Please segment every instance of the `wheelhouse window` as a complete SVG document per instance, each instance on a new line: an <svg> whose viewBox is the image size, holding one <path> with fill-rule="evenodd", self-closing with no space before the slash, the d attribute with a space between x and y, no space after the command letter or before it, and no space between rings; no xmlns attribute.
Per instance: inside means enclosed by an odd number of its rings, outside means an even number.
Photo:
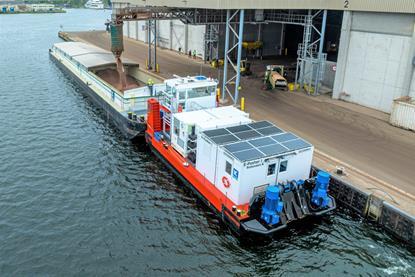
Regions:
<svg viewBox="0 0 415 277"><path fill-rule="evenodd" d="M189 89L188 92L188 98L195 98L199 97L210 96L211 94L208 87L200 87L198 88Z"/></svg>
<svg viewBox="0 0 415 277"><path fill-rule="evenodd" d="M268 165L268 169L267 174L268 176L276 174L275 173L276 169L276 165L275 163L273 164Z"/></svg>
<svg viewBox="0 0 415 277"><path fill-rule="evenodd" d="M186 90L182 89L181 88L178 92L178 99L181 100L185 100L186 98Z"/></svg>
<svg viewBox="0 0 415 277"><path fill-rule="evenodd" d="M178 119L174 118L174 134L178 136L179 135L180 125L180 121Z"/></svg>
<svg viewBox="0 0 415 277"><path fill-rule="evenodd" d="M287 171L288 161L282 161L280 164L279 172L283 172Z"/></svg>
<svg viewBox="0 0 415 277"><path fill-rule="evenodd" d="M171 93L172 91L172 87L166 84L166 91L167 93Z"/></svg>

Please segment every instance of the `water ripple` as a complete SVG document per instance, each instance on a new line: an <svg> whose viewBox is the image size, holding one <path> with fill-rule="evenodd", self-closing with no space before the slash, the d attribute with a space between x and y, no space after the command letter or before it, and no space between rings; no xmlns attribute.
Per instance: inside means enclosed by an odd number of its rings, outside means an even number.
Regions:
<svg viewBox="0 0 415 277"><path fill-rule="evenodd" d="M48 59L48 48L59 40L56 35L60 25L73 30L102 29L104 20L109 17L109 11L71 10L66 14L0 16L0 90L2 97L0 108L0 270L1 276L64 275L186 275L190 276L235 275L268 275L277 276L310 274L315 275L398 275L415 276L415 259L409 250L376 228L353 217L346 211L338 211L330 217L282 233L278 239L259 241L240 241L187 189L142 145L133 145L119 133L81 92L79 87Z"/></svg>

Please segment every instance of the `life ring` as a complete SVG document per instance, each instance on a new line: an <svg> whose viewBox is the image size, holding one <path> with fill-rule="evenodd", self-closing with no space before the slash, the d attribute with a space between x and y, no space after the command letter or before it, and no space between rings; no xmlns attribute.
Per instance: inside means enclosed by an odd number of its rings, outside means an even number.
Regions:
<svg viewBox="0 0 415 277"><path fill-rule="evenodd" d="M229 188L231 184L229 180L226 176L223 176L222 178L222 182L225 188Z"/></svg>

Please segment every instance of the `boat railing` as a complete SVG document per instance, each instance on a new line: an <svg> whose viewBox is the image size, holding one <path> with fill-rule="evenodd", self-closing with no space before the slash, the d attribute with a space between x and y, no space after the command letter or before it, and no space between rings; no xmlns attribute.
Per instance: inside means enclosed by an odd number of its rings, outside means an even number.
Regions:
<svg viewBox="0 0 415 277"><path fill-rule="evenodd" d="M94 82L94 85L99 87L100 91L104 92L105 96L120 107L120 108L124 110L124 98L118 94L115 90L103 81L96 77L93 73L88 71L89 74L86 74L86 77L90 79Z"/></svg>
<svg viewBox="0 0 415 277"><path fill-rule="evenodd" d="M148 99L154 98L160 101L160 100L162 96L161 91L158 91L155 86L154 88L153 86L153 95L143 96L129 97L124 99L122 107L125 112L133 112L137 113L141 112L146 113L147 111L147 105ZM150 89L146 87L142 89Z"/></svg>
<svg viewBox="0 0 415 277"><path fill-rule="evenodd" d="M92 85L98 88L101 93L107 100L111 102L115 105L123 112L129 112L127 111L138 112L142 111L145 113L147 109L147 100L151 98L155 98L159 100L161 95L165 88L165 84L157 84L153 85L153 93L150 92L150 88L147 86L141 88L146 92L142 94L147 94L149 95L141 96L124 98L124 97L119 95L111 86L104 81L99 78L92 72L87 69L85 69L80 65L76 65L74 61L69 60L68 57L61 55L61 57L67 60L72 66L77 67L81 78L85 80L88 86ZM154 96L149 96L152 94Z"/></svg>

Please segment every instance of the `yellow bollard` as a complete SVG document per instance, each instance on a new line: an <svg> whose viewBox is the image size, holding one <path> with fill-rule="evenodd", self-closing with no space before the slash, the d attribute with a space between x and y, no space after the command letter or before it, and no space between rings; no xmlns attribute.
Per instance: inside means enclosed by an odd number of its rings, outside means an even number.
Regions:
<svg viewBox="0 0 415 277"><path fill-rule="evenodd" d="M240 106L241 111L244 111L245 109L245 99L243 96L241 99L241 108Z"/></svg>
<svg viewBox="0 0 415 277"><path fill-rule="evenodd" d="M159 73L160 72L159 69L159 64L156 64L156 72Z"/></svg>
<svg viewBox="0 0 415 277"><path fill-rule="evenodd" d="M217 88L216 90L217 98L220 99L221 93L221 92L220 88Z"/></svg>

